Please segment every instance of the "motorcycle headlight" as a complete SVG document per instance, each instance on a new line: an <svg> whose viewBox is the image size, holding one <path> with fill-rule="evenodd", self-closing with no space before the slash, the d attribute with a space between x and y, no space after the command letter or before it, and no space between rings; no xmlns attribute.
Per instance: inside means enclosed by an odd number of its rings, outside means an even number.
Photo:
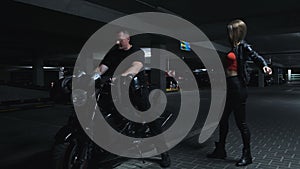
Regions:
<svg viewBox="0 0 300 169"><path fill-rule="evenodd" d="M72 93L72 100L74 105L77 106L81 106L85 104L87 100L87 91L80 89L74 89Z"/></svg>

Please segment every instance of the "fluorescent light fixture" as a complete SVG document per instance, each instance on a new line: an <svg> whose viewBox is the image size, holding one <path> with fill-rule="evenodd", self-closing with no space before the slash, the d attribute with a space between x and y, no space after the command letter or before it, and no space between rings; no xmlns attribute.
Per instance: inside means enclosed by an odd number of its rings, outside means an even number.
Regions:
<svg viewBox="0 0 300 169"><path fill-rule="evenodd" d="M50 67L44 66L43 69L59 69L59 67Z"/></svg>
<svg viewBox="0 0 300 169"><path fill-rule="evenodd" d="M208 70L206 69L196 69L192 72L198 73L201 72L206 72Z"/></svg>

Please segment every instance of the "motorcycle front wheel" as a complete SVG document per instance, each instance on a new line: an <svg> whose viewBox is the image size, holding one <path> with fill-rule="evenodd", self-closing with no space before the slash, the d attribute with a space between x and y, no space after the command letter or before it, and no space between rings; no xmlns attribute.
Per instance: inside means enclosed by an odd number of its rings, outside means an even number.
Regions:
<svg viewBox="0 0 300 169"><path fill-rule="evenodd" d="M53 160L53 168L56 169L88 169L88 161L83 157L86 157L87 153L87 147L84 147L80 148L76 142L70 142L72 143L67 142L65 143L55 144L53 148L52 156Z"/></svg>
<svg viewBox="0 0 300 169"><path fill-rule="evenodd" d="M52 163L53 167L51 168L56 169L64 169L64 167L65 155L70 144L71 143L65 142L63 143L55 143L52 148L52 154L51 152L52 159Z"/></svg>

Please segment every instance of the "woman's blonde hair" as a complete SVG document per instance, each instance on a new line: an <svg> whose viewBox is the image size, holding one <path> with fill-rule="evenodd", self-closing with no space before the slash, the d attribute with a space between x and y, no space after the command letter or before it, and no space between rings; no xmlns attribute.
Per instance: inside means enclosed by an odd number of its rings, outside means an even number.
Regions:
<svg viewBox="0 0 300 169"><path fill-rule="evenodd" d="M235 46L244 39L247 33L247 27L245 23L241 20L240 19L236 19L236 20L231 21L227 26L228 33L230 40L232 44L233 45Z"/></svg>

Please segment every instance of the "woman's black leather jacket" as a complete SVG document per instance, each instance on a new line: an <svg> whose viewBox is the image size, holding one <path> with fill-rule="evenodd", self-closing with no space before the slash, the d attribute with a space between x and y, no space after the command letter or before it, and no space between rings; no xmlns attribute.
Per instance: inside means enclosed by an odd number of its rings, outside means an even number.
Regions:
<svg viewBox="0 0 300 169"><path fill-rule="evenodd" d="M250 79L250 75L248 71L248 65L247 61L250 60L252 60L260 69L262 72L264 66L267 66L267 64L263 57L257 53L257 52L252 49L251 45L246 42L247 41L242 41L238 46L233 48L232 50L235 54L237 58L237 68L238 74L242 82L246 85L247 85Z"/></svg>

